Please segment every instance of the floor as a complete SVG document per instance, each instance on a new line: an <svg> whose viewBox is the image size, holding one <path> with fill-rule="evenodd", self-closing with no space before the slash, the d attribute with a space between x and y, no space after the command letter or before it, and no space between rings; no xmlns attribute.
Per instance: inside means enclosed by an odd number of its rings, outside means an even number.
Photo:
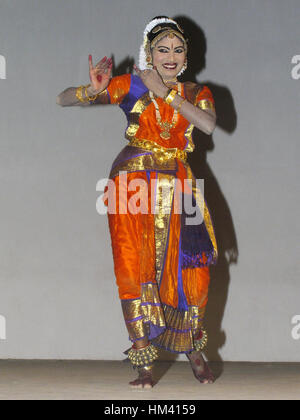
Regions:
<svg viewBox="0 0 300 420"><path fill-rule="evenodd" d="M15 400L19 399L82 400L86 399L111 400L186 400L221 399L225 400L236 399L292 399L296 400L300 399L300 363L243 363L237 362L209 363L217 379L214 384L201 384L197 382L192 373L188 362L160 362L156 363L155 378L158 382L154 388L149 390L133 390L128 387L127 383L135 377L135 373L128 362L110 361L46 361L0 360L0 399Z"/></svg>

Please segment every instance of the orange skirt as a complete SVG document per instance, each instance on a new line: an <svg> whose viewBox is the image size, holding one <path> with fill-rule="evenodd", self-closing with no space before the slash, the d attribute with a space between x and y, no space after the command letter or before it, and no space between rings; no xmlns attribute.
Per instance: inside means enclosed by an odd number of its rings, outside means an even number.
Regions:
<svg viewBox="0 0 300 420"><path fill-rule="evenodd" d="M210 277L208 266L188 267L182 268L180 258L181 230L181 215L174 212L174 199L170 196L170 214L159 218L152 210L157 196L153 197L153 188L158 176L157 171L141 171L128 173L126 179L119 176L114 176L116 213L108 213L108 217L113 255L115 276L124 316L130 339L133 342L147 337L155 345L176 353L186 353L193 350L193 337L198 334L203 325L203 319L208 297ZM129 183L142 180L146 190L137 196L137 192L129 190ZM178 161L178 170L175 177L183 180L186 176L185 167ZM129 210L132 203L143 208L145 212L134 214ZM126 214L120 214L120 207L127 208ZM111 200L111 196L107 193L107 197ZM120 194L121 189L125 194Z"/></svg>

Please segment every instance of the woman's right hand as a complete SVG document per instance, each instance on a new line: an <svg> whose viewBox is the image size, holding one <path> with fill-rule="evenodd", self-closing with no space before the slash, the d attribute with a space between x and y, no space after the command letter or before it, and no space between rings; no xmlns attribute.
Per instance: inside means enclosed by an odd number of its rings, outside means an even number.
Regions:
<svg viewBox="0 0 300 420"><path fill-rule="evenodd" d="M112 68L112 58L103 57L102 60L97 63L94 67L92 61L92 57L93 56L89 55L89 73L91 84L91 89L94 93L98 93L104 90L108 85L111 78Z"/></svg>

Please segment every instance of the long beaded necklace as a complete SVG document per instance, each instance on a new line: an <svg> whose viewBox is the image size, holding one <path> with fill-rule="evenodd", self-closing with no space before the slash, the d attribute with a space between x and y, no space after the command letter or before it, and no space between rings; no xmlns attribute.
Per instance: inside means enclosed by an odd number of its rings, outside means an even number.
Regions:
<svg viewBox="0 0 300 420"><path fill-rule="evenodd" d="M160 134L160 137L165 140L169 140L171 136L170 131L176 124L178 119L178 113L176 109L174 109L174 111L171 123L167 121L162 121L160 112L158 104L154 97L153 91L149 91L149 95L155 107L157 124L159 125L162 131ZM177 83L177 91L180 92L180 96L182 96L182 83L178 82Z"/></svg>

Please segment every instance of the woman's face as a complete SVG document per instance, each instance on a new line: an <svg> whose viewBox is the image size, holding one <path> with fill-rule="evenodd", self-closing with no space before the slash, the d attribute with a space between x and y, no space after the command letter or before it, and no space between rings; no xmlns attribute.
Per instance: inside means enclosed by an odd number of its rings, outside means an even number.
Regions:
<svg viewBox="0 0 300 420"><path fill-rule="evenodd" d="M152 60L153 66L156 66L159 73L163 79L171 79L175 77L179 73L183 66L185 59L186 53L185 55L184 45L182 40L176 36L171 37L167 36L158 41L152 51Z"/></svg>

